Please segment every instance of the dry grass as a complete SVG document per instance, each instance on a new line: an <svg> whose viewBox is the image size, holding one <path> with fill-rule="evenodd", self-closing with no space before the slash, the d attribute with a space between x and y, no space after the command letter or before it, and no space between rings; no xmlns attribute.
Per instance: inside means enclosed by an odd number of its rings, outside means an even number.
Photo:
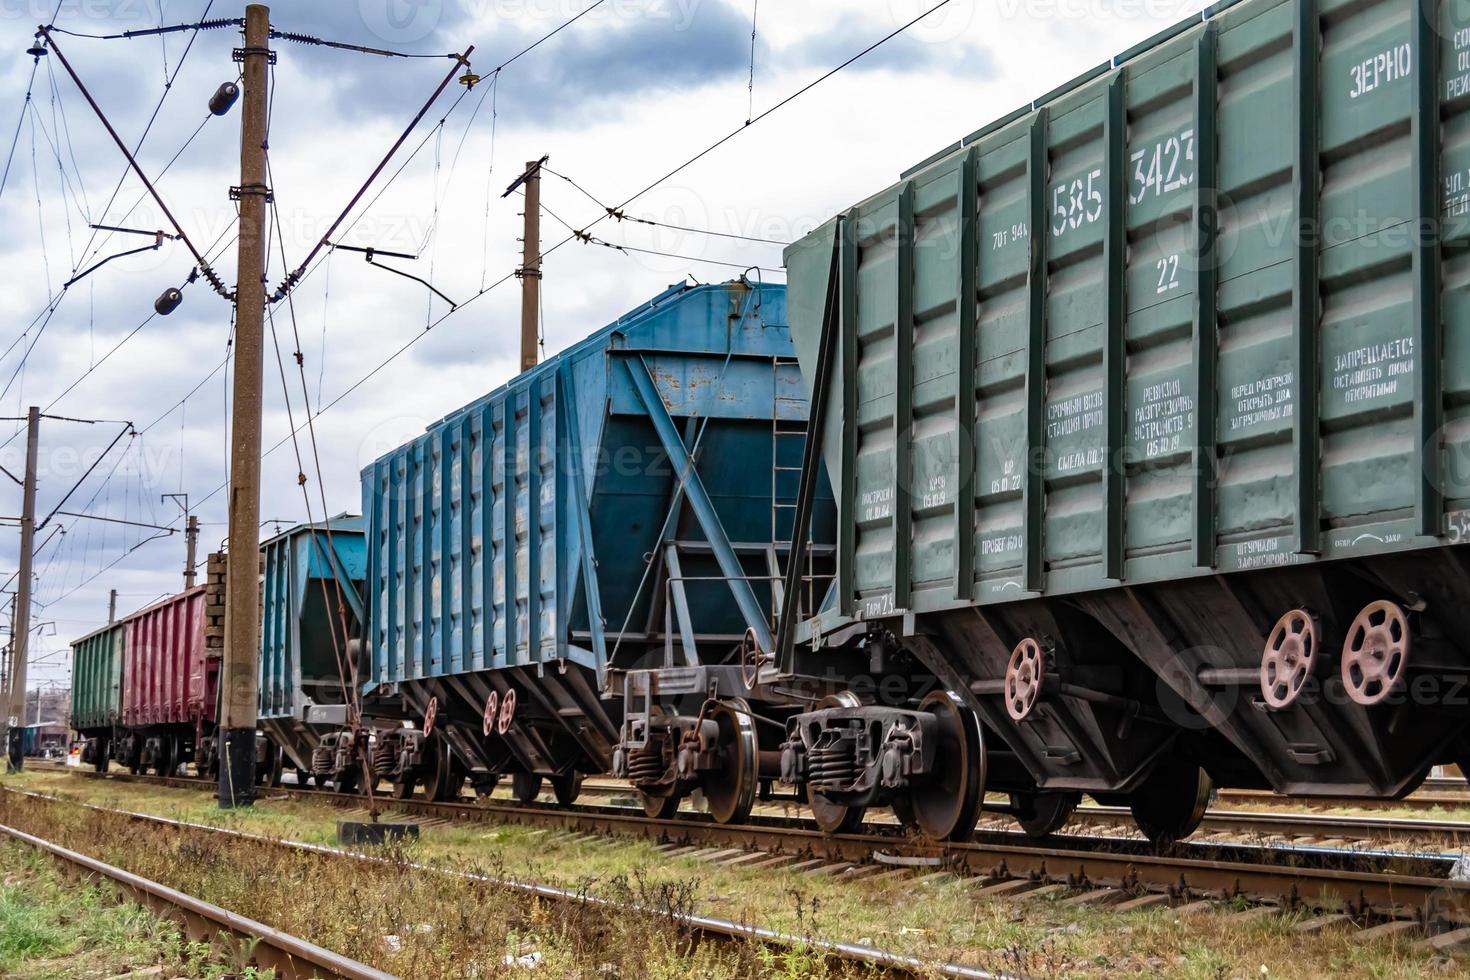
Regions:
<svg viewBox="0 0 1470 980"><path fill-rule="evenodd" d="M1302 938L1291 930L1304 914L1236 922L1226 915L1180 916L1168 909L1126 913L1067 905L1059 897L1029 901L976 899L973 890L956 879L917 887L911 879L842 882L777 870L735 870L663 855L642 841L580 843L520 827L476 824L430 828L411 852L415 859L461 869L473 866L510 873L516 877L612 897L631 887L650 897L677 892L693 911L827 939L858 941L931 958L1045 977L1141 974L1186 977L1446 976L1468 971L1460 960L1434 956L1407 943L1363 943L1353 930ZM247 812L221 814L204 793L124 783L96 783L60 773L34 773L21 777L20 785L110 805L314 842L331 842L338 811L310 802L272 801ZM663 937L653 931L647 971L624 975L704 976L684 961L679 936ZM364 934L380 937L391 928L405 928L372 905L386 900L375 892L351 906ZM805 975L813 962L798 958L798 963L722 963L715 975ZM438 885L422 885L429 917L443 922L462 912L453 900L433 898ZM325 889L304 883L298 891L320 902ZM573 956L565 966L592 966L593 955ZM625 933L613 933L615 943L645 946ZM518 911L522 925L510 935L525 937L528 912ZM489 900L504 908L515 903L499 894ZM577 944L566 938L557 945L575 951ZM546 930L528 930L540 942Z"/></svg>

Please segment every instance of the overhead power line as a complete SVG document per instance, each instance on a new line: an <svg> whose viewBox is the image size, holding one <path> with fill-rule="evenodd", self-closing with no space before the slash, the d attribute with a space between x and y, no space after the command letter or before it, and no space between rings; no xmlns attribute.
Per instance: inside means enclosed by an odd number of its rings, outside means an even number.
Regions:
<svg viewBox="0 0 1470 980"><path fill-rule="evenodd" d="M625 214L622 210L609 207L574 179L543 165L540 169L567 182L612 217L619 221L625 221L689 233L779 246L783 247L792 243L787 241L688 226Z"/></svg>
<svg viewBox="0 0 1470 980"><path fill-rule="evenodd" d="M770 116L936 11L949 4L953 0L939 0L916 16L762 112L748 123L717 140L625 200L617 208L622 209L726 143L755 123ZM462 312L478 299L517 277L511 272L483 287L463 303L430 322L347 388L306 418L313 421L348 397L421 340L446 319ZM543 257L586 234L588 229L606 218L606 213L584 227L582 232L569 235L542 253ZM292 431L262 452L262 458L269 456L294 438L301 427L292 425ZM200 503L210 500L230 485L226 481L201 498Z"/></svg>

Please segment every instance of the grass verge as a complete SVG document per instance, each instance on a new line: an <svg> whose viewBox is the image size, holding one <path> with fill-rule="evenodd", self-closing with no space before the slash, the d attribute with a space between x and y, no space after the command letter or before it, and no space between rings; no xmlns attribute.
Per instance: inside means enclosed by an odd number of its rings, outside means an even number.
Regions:
<svg viewBox="0 0 1470 980"><path fill-rule="evenodd" d="M663 855L645 841L575 841L521 827L478 824L427 827L424 839L409 852L417 860L461 869L475 867L519 878L610 897L629 887L651 894L676 892L692 911L826 939L862 942L928 958L1042 976L1070 977L1134 973L1182 977L1446 976L1465 971L1464 961L1423 952L1408 941L1363 943L1354 928L1305 937L1292 931L1305 912L1238 922L1228 915L1180 916L1168 908L1129 912L1069 905L1062 894L1030 901L977 899L973 889L957 879L936 879L923 884L901 877L845 882L783 870L741 870ZM268 801L247 812L220 813L206 793L129 783L98 783L66 774L33 772L18 778L17 785L108 805L312 842L331 843L340 810L306 801ZM430 896L423 916L443 918ZM755 963L756 972L737 975L782 975ZM307 886L309 895L322 895L322 889ZM750 961L730 968L751 969Z"/></svg>

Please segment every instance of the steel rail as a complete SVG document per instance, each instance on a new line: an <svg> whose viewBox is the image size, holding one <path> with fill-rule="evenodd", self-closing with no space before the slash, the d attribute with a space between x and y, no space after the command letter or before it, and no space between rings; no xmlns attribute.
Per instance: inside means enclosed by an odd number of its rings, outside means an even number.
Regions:
<svg viewBox="0 0 1470 980"><path fill-rule="evenodd" d="M306 979L316 977L339 978L343 980L393 980L393 976L257 921L204 901L172 888L1 823L0 832L73 866L106 878L131 898L164 917L182 921L187 932L198 939L211 940L223 933L252 944L251 957L255 965L274 969L277 977Z"/></svg>
<svg viewBox="0 0 1470 980"><path fill-rule="evenodd" d="M1352 844L1369 844L1385 841L1433 843L1445 847L1470 847L1470 821L1363 815L1339 815L1308 812L1207 810L1197 835L1228 834L1254 839L1271 837L1340 839ZM1128 808L1093 805L1080 806L1068 822L1068 828L1103 828L1133 830L1134 824ZM42 766L45 770L74 772L85 777L130 781L141 781L180 788L213 788L212 782L195 777L116 773L97 774L89 770ZM618 797L636 794L629 786L585 781L580 789L583 796ZM1002 817L993 810L985 810L977 833L1021 837L1020 832L1006 827L986 826L983 820ZM285 791L314 794L327 792L323 789L287 785L276 788ZM764 803L804 805L801 800L780 798ZM1062 838L1080 836L1077 831L1057 834ZM410 801L388 801L395 807ZM883 819L868 821L885 827Z"/></svg>
<svg viewBox="0 0 1470 980"><path fill-rule="evenodd" d="M31 799L80 807L87 810L178 829L199 831L328 857L394 867L474 881L560 903L578 903L619 912L631 912L660 916L699 935L813 951L834 959L870 966L880 971L924 977L939 976L970 980L1021 980L1017 975L990 971L960 964L928 960L862 944L820 939L730 920L690 913L669 912L633 903L623 903L567 889L418 862L393 861L373 854L324 845L286 839L73 800L52 795L0 786L4 792ZM374 971L361 976L379 978L392 976ZM0 824L0 829L21 836L28 836ZM259 925L251 920L236 916L237 921ZM339 974L351 980L358 975Z"/></svg>
<svg viewBox="0 0 1470 980"><path fill-rule="evenodd" d="M932 871L946 870L985 884L1024 879L1036 884L1063 884L1074 889L1106 888L1131 893L1162 893L1175 902L1240 897L1251 901L1342 912L1369 918L1421 917L1470 914L1470 883L1422 872L1437 865L1447 875L1455 861L1449 856L1366 854L1345 849L1180 844L1168 853L1151 853L1139 841L1065 835L1034 844L1017 834L982 834L975 842L939 844L893 834L827 835L801 820L765 817L737 825L721 825L706 816L686 814L664 821L630 808L529 806L493 801L454 803L410 799L386 801L391 811L453 822L475 821L541 826L691 846L715 846L785 853L799 857L860 865L897 859L920 862ZM359 795L281 786L269 791L277 797L326 802L342 808L364 809L368 802ZM199 787L199 781L170 778L173 785ZM1266 860L1241 860L1247 852Z"/></svg>

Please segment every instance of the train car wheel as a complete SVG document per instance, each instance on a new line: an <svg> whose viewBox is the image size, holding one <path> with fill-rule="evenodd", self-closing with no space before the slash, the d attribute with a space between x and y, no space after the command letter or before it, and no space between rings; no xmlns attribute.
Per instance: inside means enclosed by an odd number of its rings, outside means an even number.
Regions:
<svg viewBox="0 0 1470 980"><path fill-rule="evenodd" d="M154 760L154 772L161 777L166 777L174 774L175 764L175 753L174 740L170 737L160 738L158 752Z"/></svg>
<svg viewBox="0 0 1470 980"><path fill-rule="evenodd" d="M721 761L718 769L702 774L701 787L708 802L710 813L719 824L744 822L751 813L759 786L759 756L754 721L747 703L742 699L730 699L717 703L707 716L719 727L718 755Z"/></svg>
<svg viewBox="0 0 1470 980"><path fill-rule="evenodd" d="M813 787L807 786L808 804L814 819L820 829L826 834L840 834L853 833L862 825L866 812L864 807L843 805L829 800L820 794Z"/></svg>
<svg viewBox="0 0 1470 980"><path fill-rule="evenodd" d="M933 713L939 719L938 732L937 771L911 787L910 796L915 822L924 834L934 840L963 841L971 836L981 808L986 777L983 739L978 717L949 692L934 691L920 702L919 710Z"/></svg>
<svg viewBox="0 0 1470 980"><path fill-rule="evenodd" d="M1037 838L1049 836L1068 822L1081 799L1081 794L1074 792L1030 792L1022 793L1012 792L1010 798L1018 822L1027 836Z"/></svg>
<svg viewBox="0 0 1470 980"><path fill-rule="evenodd" d="M540 793L543 780L541 775L532 773L519 772L512 774L512 794L515 800L523 804L527 804L535 801Z"/></svg>
<svg viewBox="0 0 1470 980"><path fill-rule="evenodd" d="M1166 844L1187 838L1196 830L1204 816L1213 791L1212 781L1206 772L1193 762L1175 757L1167 757L1160 760L1138 788L1130 796L1130 808L1134 819L1140 830L1155 844Z"/></svg>
<svg viewBox="0 0 1470 980"><path fill-rule="evenodd" d="M449 745L442 737L431 740L429 756L430 762L429 770L424 777L424 790L426 798L433 802L452 801L458 798L460 789L464 781L464 777L455 764Z"/></svg>
<svg viewBox="0 0 1470 980"><path fill-rule="evenodd" d="M360 781L360 775L359 766L354 763L337 773L333 783L333 790L338 793L350 794L356 791Z"/></svg>
<svg viewBox="0 0 1470 980"><path fill-rule="evenodd" d="M265 747L264 758L258 764L256 774L256 784L264 786L280 786L281 750L271 742L265 741Z"/></svg>
<svg viewBox="0 0 1470 980"><path fill-rule="evenodd" d="M564 807L570 807L576 800L580 794L583 781L583 775L579 770L569 773L550 777L550 783L558 805Z"/></svg>
<svg viewBox="0 0 1470 980"><path fill-rule="evenodd" d="M896 798L891 802L890 806L895 818L903 828L908 829L916 827L912 803L906 796Z"/></svg>
<svg viewBox="0 0 1470 980"><path fill-rule="evenodd" d="M682 801L680 795L660 796L639 792L645 813L648 817L656 819L672 819L677 812Z"/></svg>
<svg viewBox="0 0 1470 980"><path fill-rule="evenodd" d="M93 762L94 770L100 773L108 772L110 747L108 740L104 737L93 740Z"/></svg>

